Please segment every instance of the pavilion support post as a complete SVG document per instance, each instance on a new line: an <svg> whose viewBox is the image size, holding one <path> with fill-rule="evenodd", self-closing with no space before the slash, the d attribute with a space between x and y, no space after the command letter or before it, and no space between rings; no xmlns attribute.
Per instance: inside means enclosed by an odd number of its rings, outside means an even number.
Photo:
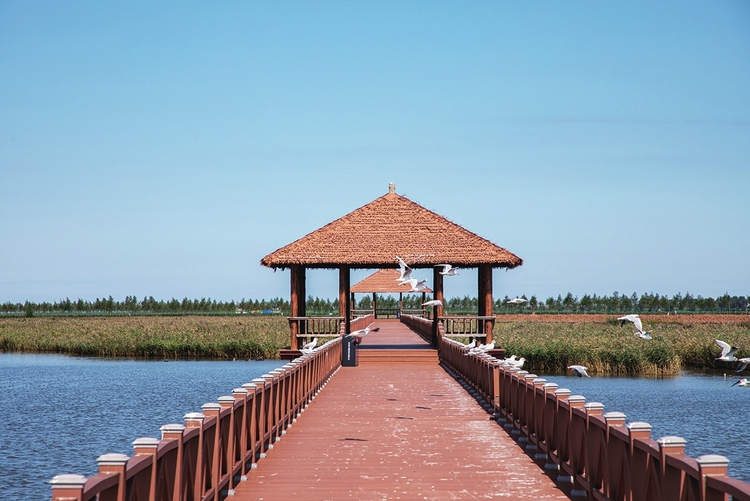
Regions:
<svg viewBox="0 0 750 501"><path fill-rule="evenodd" d="M291 284L290 299L290 315L293 317L301 317L305 316L305 294L306 270L304 266L296 265L290 266L290 280ZM290 350L299 350L298 335L305 333L299 330L302 324L295 322L290 323L291 331Z"/></svg>
<svg viewBox="0 0 750 501"><path fill-rule="evenodd" d="M350 294L350 319L353 318L353 310L356 309L356 305L355 294L356 293L352 292Z"/></svg>
<svg viewBox="0 0 750 501"><path fill-rule="evenodd" d="M399 292L399 301L398 308L399 306L398 318L400 318L402 313L403 307L403 292Z"/></svg>
<svg viewBox="0 0 750 501"><path fill-rule="evenodd" d="M491 265L487 264L481 264L478 269L478 312L479 316L493 316L493 300L492 289L493 291L492 274L493 270ZM494 322L491 320L480 321L480 332L485 334L485 344L492 343Z"/></svg>
<svg viewBox="0 0 750 501"><path fill-rule="evenodd" d="M439 268L436 266L433 270L433 291L434 299L442 302L444 301L443 282L443 276L439 272ZM439 318L442 316L443 310L442 306L433 307L433 318L432 337L434 346L438 346L438 336L439 328L438 330ZM425 302L423 296L423 303Z"/></svg>
<svg viewBox="0 0 750 501"><path fill-rule="evenodd" d="M344 317L345 329L346 334L350 332L350 306L349 299L351 294L350 287L350 266L341 266L339 269L339 316Z"/></svg>
<svg viewBox="0 0 750 501"><path fill-rule="evenodd" d="M372 295L372 307L373 319L375 319L377 318L376 314L377 310L376 309L377 297L375 292L373 292Z"/></svg>

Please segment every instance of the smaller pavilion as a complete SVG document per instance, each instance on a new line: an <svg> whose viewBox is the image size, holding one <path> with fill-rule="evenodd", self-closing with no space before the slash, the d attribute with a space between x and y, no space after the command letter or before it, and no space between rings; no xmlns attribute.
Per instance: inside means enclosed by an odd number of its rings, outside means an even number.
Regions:
<svg viewBox="0 0 750 501"><path fill-rule="evenodd" d="M421 294L423 304L426 300L426 294L434 292L429 287L423 291L417 292L411 291L410 285L406 284L399 284L398 279L401 273L396 269L380 269L357 283L351 287L351 303L353 307L356 303L354 293L372 294L372 313L377 319L377 294L399 294L399 303L397 311L393 313L398 317L403 310L403 294ZM423 309L419 311L423 317L424 311ZM353 312L362 313L353 308Z"/></svg>

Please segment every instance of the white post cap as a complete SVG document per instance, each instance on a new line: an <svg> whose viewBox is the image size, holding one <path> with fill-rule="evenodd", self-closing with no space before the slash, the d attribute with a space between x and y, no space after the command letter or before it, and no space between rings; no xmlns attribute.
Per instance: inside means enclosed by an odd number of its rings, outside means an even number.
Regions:
<svg viewBox="0 0 750 501"><path fill-rule="evenodd" d="M78 474L61 474L53 477L49 482L53 487L62 488L82 488L87 480L85 476Z"/></svg>
<svg viewBox="0 0 750 501"><path fill-rule="evenodd" d="M96 460L99 466L120 466L126 464L130 457L124 454L118 453L108 453L100 456Z"/></svg>

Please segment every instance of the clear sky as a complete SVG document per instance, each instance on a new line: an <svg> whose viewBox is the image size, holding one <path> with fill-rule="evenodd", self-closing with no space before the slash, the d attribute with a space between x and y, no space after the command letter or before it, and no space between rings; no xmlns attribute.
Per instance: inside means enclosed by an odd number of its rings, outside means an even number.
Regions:
<svg viewBox="0 0 750 501"><path fill-rule="evenodd" d="M608 2L194 2L0 1L0 303L152 295L158 299L210 297L222 301L289 296L289 273L260 267L261 257L386 193L391 181L398 192L524 258L523 267L494 273L495 296L628 293L750 296L750 3L742 1ZM322 297L337 297L336 271L309 272L308 293ZM469 270L446 281L446 296L476 295L476 273Z"/></svg>

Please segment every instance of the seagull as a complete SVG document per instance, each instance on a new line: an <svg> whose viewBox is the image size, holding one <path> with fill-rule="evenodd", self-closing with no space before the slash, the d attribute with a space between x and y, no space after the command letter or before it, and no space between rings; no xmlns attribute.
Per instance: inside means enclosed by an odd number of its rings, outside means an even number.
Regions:
<svg viewBox="0 0 750 501"><path fill-rule="evenodd" d="M491 343L484 345L486 344L481 344L473 348L469 349L466 355L473 354L478 354L485 353L489 351L494 349L495 343L493 340Z"/></svg>
<svg viewBox="0 0 750 501"><path fill-rule="evenodd" d="M457 268L449 264L440 264L435 266L441 266L443 267L443 271L439 272L441 275L450 276L458 275Z"/></svg>
<svg viewBox="0 0 750 501"><path fill-rule="evenodd" d="M629 321L633 323L637 330L636 335L643 339L650 340L653 338L649 334L653 331L643 331L643 326L638 314L630 314L618 318L621 326Z"/></svg>
<svg viewBox="0 0 750 501"><path fill-rule="evenodd" d="M722 350L720 357L715 359L718 360L728 362L733 362L738 360L734 355L738 348L730 345L718 339L714 341Z"/></svg>
<svg viewBox="0 0 750 501"><path fill-rule="evenodd" d="M313 340L306 344L301 348L301 351L306 351L311 352L315 347L317 345L318 339L317 337L314 337Z"/></svg>
<svg viewBox="0 0 750 501"><path fill-rule="evenodd" d="M733 386L737 385L745 387L750 386L750 380L746 379L747 378L743 378L730 385Z"/></svg>
<svg viewBox="0 0 750 501"><path fill-rule="evenodd" d="M530 300L517 297L516 298L508 300L507 303L510 304L522 304L528 302Z"/></svg>
<svg viewBox="0 0 750 501"><path fill-rule="evenodd" d="M734 370L738 373L741 372L746 368L749 363L750 365L750 357L745 357L747 358L742 358L738 359L738 365L736 369Z"/></svg>
<svg viewBox="0 0 750 501"><path fill-rule="evenodd" d="M400 275L397 281L401 284L405 283L411 278L410 275L413 269L407 265L405 261L399 257L395 256L399 264Z"/></svg>
<svg viewBox="0 0 750 501"><path fill-rule="evenodd" d="M415 278L411 278L411 279L403 281L402 283L409 284L411 288L408 292L422 292L427 290L426 284L426 280L419 281Z"/></svg>
<svg viewBox="0 0 750 501"><path fill-rule="evenodd" d="M365 336L370 332L377 332L381 329L378 327L373 329L369 328L373 325L372 323L365 328L349 333L344 337L355 337L355 344L361 344L361 338Z"/></svg>
<svg viewBox="0 0 750 501"><path fill-rule="evenodd" d="M526 358L522 357L517 360L508 362L511 367L515 367L519 369L521 369L525 363L525 359Z"/></svg>
<svg viewBox="0 0 750 501"><path fill-rule="evenodd" d="M476 345L476 338L473 338L471 342L465 345L464 346L469 349L471 349L475 347Z"/></svg>
<svg viewBox="0 0 750 501"><path fill-rule="evenodd" d="M591 377L587 374L586 370L587 368L583 366L579 365L572 365L567 367L572 371L575 376L580 377Z"/></svg>
<svg viewBox="0 0 750 501"><path fill-rule="evenodd" d="M433 300L422 303L422 306L442 306L442 301L438 300Z"/></svg>

